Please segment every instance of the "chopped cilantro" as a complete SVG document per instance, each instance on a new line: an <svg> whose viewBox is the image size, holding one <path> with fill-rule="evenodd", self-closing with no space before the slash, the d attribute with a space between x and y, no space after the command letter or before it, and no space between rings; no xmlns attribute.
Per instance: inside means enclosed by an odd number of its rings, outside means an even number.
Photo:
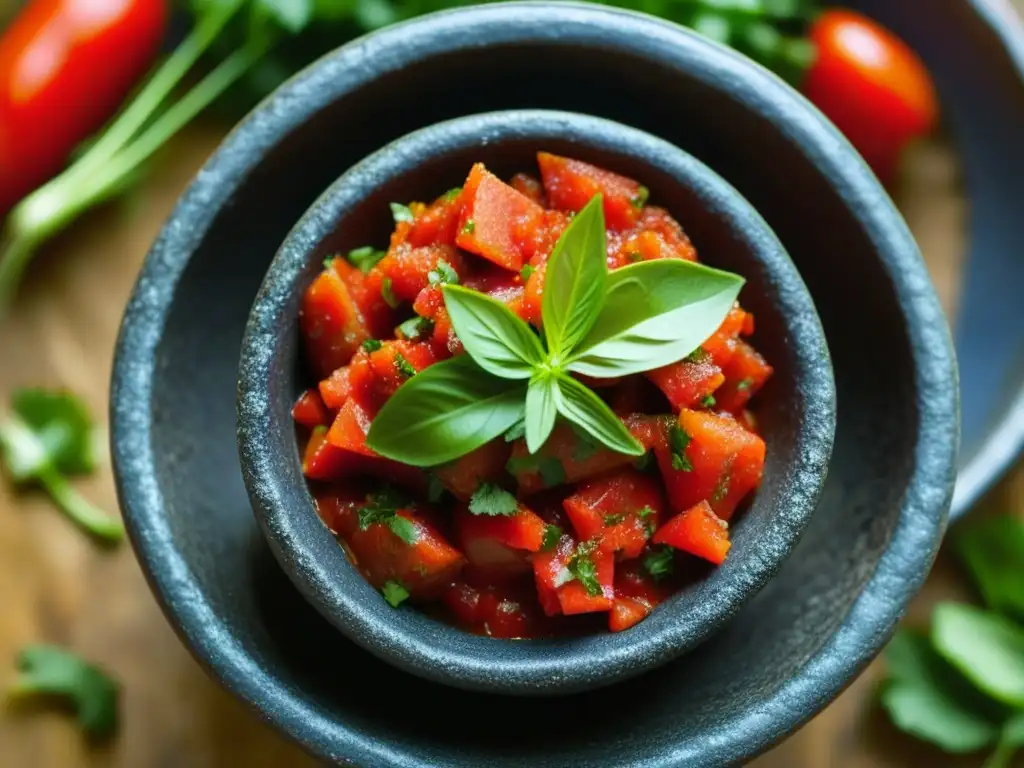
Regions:
<svg viewBox="0 0 1024 768"><path fill-rule="evenodd" d="M598 579L596 566L591 556L596 548L596 541L579 543L574 554L567 564L567 568L571 575L582 585L589 596L596 597L602 594L602 587Z"/></svg>
<svg viewBox="0 0 1024 768"><path fill-rule="evenodd" d="M614 514L605 515L603 519L604 525L606 527L612 527L620 524L626 520L626 513L618 513Z"/></svg>
<svg viewBox="0 0 1024 768"><path fill-rule="evenodd" d="M467 234L472 234L475 230L475 223L473 219L468 219L462 228L462 233Z"/></svg>
<svg viewBox="0 0 1024 768"><path fill-rule="evenodd" d="M407 340L414 340L423 339L431 335L434 327L434 322L428 318L416 316L400 324L397 329L398 334Z"/></svg>
<svg viewBox="0 0 1024 768"><path fill-rule="evenodd" d="M643 254L637 251L630 251L627 255L627 259L632 263L637 263L643 260Z"/></svg>
<svg viewBox="0 0 1024 768"><path fill-rule="evenodd" d="M514 516L519 508L518 502L512 494L500 487L491 483L483 483L475 491L469 503L469 510L473 515L496 516Z"/></svg>
<svg viewBox="0 0 1024 768"><path fill-rule="evenodd" d="M337 257L332 255L328 257L323 260L323 269L327 270L332 268L334 261Z"/></svg>
<svg viewBox="0 0 1024 768"><path fill-rule="evenodd" d="M386 277L382 279L381 288L381 296L391 308L397 308L400 303L399 299L394 295L393 291L392 278Z"/></svg>
<svg viewBox="0 0 1024 768"><path fill-rule="evenodd" d="M711 504L716 504L720 502L725 498L729 491L733 466L733 462L731 460L727 462L723 472L710 498Z"/></svg>
<svg viewBox="0 0 1024 768"><path fill-rule="evenodd" d="M415 218L410 208L404 205L396 203L390 203L390 207L394 221L397 223L404 222L413 222Z"/></svg>
<svg viewBox="0 0 1024 768"><path fill-rule="evenodd" d="M642 209L649 198L649 190L645 186L641 185L638 188L637 194L631 199L631 204L638 209Z"/></svg>
<svg viewBox="0 0 1024 768"><path fill-rule="evenodd" d="M512 442L525 436L525 420L521 420L506 431L504 438L506 442Z"/></svg>
<svg viewBox="0 0 1024 768"><path fill-rule="evenodd" d="M542 540L541 551L550 551L556 547L560 540L563 533L562 529L558 525L549 524L545 526L544 535Z"/></svg>
<svg viewBox="0 0 1024 768"><path fill-rule="evenodd" d="M529 264L523 266L520 272L521 278L524 283L527 282L535 271L535 267Z"/></svg>
<svg viewBox="0 0 1024 768"><path fill-rule="evenodd" d="M710 355L701 347L699 347L691 353L685 359L686 362L695 363L700 363L707 359Z"/></svg>
<svg viewBox="0 0 1024 768"><path fill-rule="evenodd" d="M645 568L652 577L657 580L661 580L672 573L673 569L674 554L672 548L667 546L653 548L643 557L643 564Z"/></svg>
<svg viewBox="0 0 1024 768"><path fill-rule="evenodd" d="M673 470L690 472L694 468L685 454L685 450L691 441L691 438L680 425L676 424L669 429L669 444L671 451Z"/></svg>
<svg viewBox="0 0 1024 768"><path fill-rule="evenodd" d="M430 285L459 284L459 277L457 273L451 265L443 259L439 259L434 270L431 270L428 274L428 281Z"/></svg>
<svg viewBox="0 0 1024 768"><path fill-rule="evenodd" d="M385 257L386 251L379 251L369 246L365 246L360 248L349 251L346 258L352 265L356 267L364 274L368 272L381 260Z"/></svg>
<svg viewBox="0 0 1024 768"><path fill-rule="evenodd" d="M741 392L750 390L754 383L753 379L748 377L743 379L739 382L736 387L737 391Z"/></svg>
<svg viewBox="0 0 1024 768"><path fill-rule="evenodd" d="M406 378L410 378L416 375L417 371L405 357L400 352L396 352L394 356L394 364L396 369L400 375Z"/></svg>
<svg viewBox="0 0 1024 768"><path fill-rule="evenodd" d="M462 191L462 187L455 187L446 192L442 199L445 202L453 202L461 195Z"/></svg>
<svg viewBox="0 0 1024 768"><path fill-rule="evenodd" d="M400 582L389 580L384 585L381 591L385 600L393 607L396 608L410 596L406 588Z"/></svg>
<svg viewBox="0 0 1024 768"><path fill-rule="evenodd" d="M717 403L716 399L713 395L709 395L702 399L701 404L704 407L709 409L714 407Z"/></svg>
<svg viewBox="0 0 1024 768"><path fill-rule="evenodd" d="M373 524L380 523L385 525L399 538L407 544L412 545L418 540L418 532L414 523L408 519L397 514L398 510L409 503L404 497L392 488L386 487L380 491L367 496L367 502L358 512L360 530L366 530Z"/></svg>
<svg viewBox="0 0 1024 768"><path fill-rule="evenodd" d="M656 529L656 512L651 506L644 506L637 514L640 519L644 524L645 533L649 537L653 535Z"/></svg>
<svg viewBox="0 0 1024 768"><path fill-rule="evenodd" d="M383 345L380 340L370 338L366 340L362 343L362 348L368 352L373 352L377 351L381 349Z"/></svg>

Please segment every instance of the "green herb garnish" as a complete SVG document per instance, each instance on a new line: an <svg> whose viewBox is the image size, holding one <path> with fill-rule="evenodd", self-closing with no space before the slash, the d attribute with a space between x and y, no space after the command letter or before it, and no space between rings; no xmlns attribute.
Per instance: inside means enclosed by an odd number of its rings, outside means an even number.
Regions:
<svg viewBox="0 0 1024 768"><path fill-rule="evenodd" d="M674 470L687 472L692 471L693 467L685 453L686 449L691 442L691 438L679 424L674 424L669 431L669 445L671 453L671 462Z"/></svg>
<svg viewBox="0 0 1024 768"><path fill-rule="evenodd" d="M743 379L737 383L736 387L737 391L741 392L749 390L754 385L754 380L748 377Z"/></svg>
<svg viewBox="0 0 1024 768"><path fill-rule="evenodd" d="M393 287L392 278L386 277L381 280L381 295L385 302L392 308L397 308L401 302L395 295L393 291Z"/></svg>
<svg viewBox="0 0 1024 768"><path fill-rule="evenodd" d="M444 285L449 284L453 285L459 283L459 276L451 265L443 259L439 259L435 268L428 273L428 281L430 285Z"/></svg>
<svg viewBox="0 0 1024 768"><path fill-rule="evenodd" d="M413 341L425 339L431 336L434 328L434 322L428 318L416 316L400 324L397 329L398 334L407 340Z"/></svg>
<svg viewBox="0 0 1024 768"><path fill-rule="evenodd" d="M472 234L475 230L475 223L472 219L468 219L463 226L461 231L465 234Z"/></svg>
<svg viewBox="0 0 1024 768"><path fill-rule="evenodd" d="M535 267L529 264L523 266L520 272L520 275L523 282L524 283L528 282L530 278L535 271Z"/></svg>
<svg viewBox="0 0 1024 768"><path fill-rule="evenodd" d="M603 521L605 527L612 527L620 524L626 520L626 513L617 513L615 514L609 514L604 516Z"/></svg>
<svg viewBox="0 0 1024 768"><path fill-rule="evenodd" d="M397 514L400 509L408 505L408 500L401 494L389 487L367 496L367 502L358 512L359 528L364 531L374 524L384 524L399 538L407 544L415 544L418 539L418 532L414 523L408 519Z"/></svg>
<svg viewBox="0 0 1024 768"><path fill-rule="evenodd" d="M643 564L648 573L656 580L661 580L669 576L673 571L674 555L672 548L667 546L659 546L651 549L643 558Z"/></svg>
<svg viewBox="0 0 1024 768"><path fill-rule="evenodd" d="M702 399L701 404L704 407L710 409L716 407L717 402L716 398L712 395L708 395Z"/></svg>
<svg viewBox="0 0 1024 768"><path fill-rule="evenodd" d="M638 209L642 209L649 198L649 191L647 187L640 185L636 194L630 201L633 206Z"/></svg>
<svg viewBox="0 0 1024 768"><path fill-rule="evenodd" d="M548 524L545 528L541 548L542 551L551 551L557 546L563 534L562 530L558 525Z"/></svg>
<svg viewBox="0 0 1024 768"><path fill-rule="evenodd" d="M388 580L384 585L381 591L384 598L393 608L396 608L402 603L410 597L409 592L402 584L396 581Z"/></svg>
<svg viewBox="0 0 1024 768"><path fill-rule="evenodd" d="M386 252L376 250L369 246L359 248L349 251L346 257L349 262L363 273L366 274L380 261L386 256Z"/></svg>
<svg viewBox="0 0 1024 768"><path fill-rule="evenodd" d="M570 559L566 566L569 572L575 580L579 581L589 596L596 597L602 594L603 590L597 575L597 569L591 555L596 550L595 542L585 542L578 545L574 554Z"/></svg>
<svg viewBox="0 0 1024 768"><path fill-rule="evenodd" d="M377 351L381 349L383 345L382 341L375 339L370 338L364 341L361 346L366 351L370 353Z"/></svg>
<svg viewBox="0 0 1024 768"><path fill-rule="evenodd" d="M544 345L531 327L504 304L487 295L448 283L441 287L454 330L468 354L432 365L403 385L378 413L367 436L367 445L388 458L419 466L430 466L464 455L524 421L527 450L535 454L548 438L559 416L580 428L596 444L634 457L646 451L604 401L571 374L603 378L624 376L658 368L684 358L716 331L734 304L742 278L678 259L643 262L611 272L607 271L605 225L600 195L595 197L568 226L548 260L542 306ZM385 299L391 287L384 281Z"/></svg>
<svg viewBox="0 0 1024 768"><path fill-rule="evenodd" d="M71 394L34 389L16 391L12 397L12 412L0 425L0 456L11 480L18 485L36 484L45 490L64 514L85 531L104 543L117 543L123 538L124 530L121 521L96 508L74 490L67 477L91 473L96 467L95 455L96 435L90 416L84 404Z"/></svg>
<svg viewBox="0 0 1024 768"><path fill-rule="evenodd" d="M504 439L507 442L513 442L524 437L525 433L525 421L519 421L505 432Z"/></svg>
<svg viewBox="0 0 1024 768"><path fill-rule="evenodd" d="M519 504L515 497L505 489L490 483L482 483L470 498L469 511L474 515L497 516L515 516L519 509Z"/></svg>
<svg viewBox="0 0 1024 768"><path fill-rule="evenodd" d="M395 223L408 222L413 222L415 217L408 206L396 203L390 203L390 207Z"/></svg>
<svg viewBox="0 0 1024 768"><path fill-rule="evenodd" d="M397 351L394 356L394 364L397 371L400 375L406 378L410 378L417 375L417 371L405 357Z"/></svg>
<svg viewBox="0 0 1024 768"><path fill-rule="evenodd" d="M462 191L462 187L455 187L446 192L442 199L446 202L454 202L461 195Z"/></svg>

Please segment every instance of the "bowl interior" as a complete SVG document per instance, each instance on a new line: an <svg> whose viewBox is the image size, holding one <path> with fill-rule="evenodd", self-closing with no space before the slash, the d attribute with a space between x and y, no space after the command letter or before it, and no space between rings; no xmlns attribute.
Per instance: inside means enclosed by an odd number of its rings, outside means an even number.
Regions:
<svg viewBox="0 0 1024 768"><path fill-rule="evenodd" d="M715 765L743 762L820 711L881 648L931 565L949 505L957 440L955 370L946 324L908 231L852 149L796 94L732 54L670 24L606 8L522 4L475 8L420 20L355 42L291 82L232 135L199 176L153 248L129 308L119 345L112 397L115 463L121 501L139 558L171 620L198 657L225 685L317 755L369 768L376 766ZM277 565L254 519L238 465L235 412L238 352L250 306L276 249L306 208L343 171L396 136L468 110L551 106L613 118L668 139L722 173L758 209L781 239L815 297L833 358L839 406L835 448L823 499L798 547L769 585L709 643L643 678L578 697L529 700L467 693L408 676L344 640L298 595Z"/></svg>
<svg viewBox="0 0 1024 768"><path fill-rule="evenodd" d="M689 155L659 139L610 121L559 112L523 110L471 116L426 128L389 145L349 170L318 199L285 240L255 301L243 345L239 384L239 441L243 472L256 514L286 572L320 611L354 641L401 667L434 680L499 693L563 693L608 684L651 668L705 640L766 583L788 554L813 512L825 477L835 423L835 394L827 346L810 297L785 251L755 210L718 176ZM388 202L432 199L463 183L473 162L481 162L504 179L519 171L535 172L538 149L568 155L639 180L650 189L652 204L667 208L683 225L706 263L741 274L748 280L739 300L758 317L754 342L777 371L757 400L759 424L768 446L765 478L750 507L737 515L729 559L719 568L700 568L694 581L630 631L521 642L498 641L469 634L413 609L392 610L357 572L317 517L303 475L289 410L300 392L315 383L305 376L297 320L301 296L327 257L364 245L386 244L393 227Z"/></svg>

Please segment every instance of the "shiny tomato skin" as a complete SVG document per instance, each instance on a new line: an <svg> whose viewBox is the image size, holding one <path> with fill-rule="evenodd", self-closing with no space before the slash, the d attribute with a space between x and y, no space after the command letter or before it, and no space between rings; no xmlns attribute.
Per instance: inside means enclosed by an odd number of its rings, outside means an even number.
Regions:
<svg viewBox="0 0 1024 768"><path fill-rule="evenodd" d="M816 61L808 73L803 88L804 93L847 137L865 158L883 181L890 181L896 170L900 153L908 141L931 131L935 127L939 111L935 89L930 76L918 56L898 37L869 19L853 11L833 9L823 12L811 28L810 37L818 52Z"/></svg>
<svg viewBox="0 0 1024 768"><path fill-rule="evenodd" d="M658 530L654 537L654 543L665 544L702 558L716 565L721 565L725 560L731 546L727 523L715 515L707 501L703 501L694 507L681 513L670 520Z"/></svg>
<svg viewBox="0 0 1024 768"><path fill-rule="evenodd" d="M154 58L166 25L167 7L163 0L31 0L0 37L0 216L19 199L60 170L73 148L107 121Z"/></svg>

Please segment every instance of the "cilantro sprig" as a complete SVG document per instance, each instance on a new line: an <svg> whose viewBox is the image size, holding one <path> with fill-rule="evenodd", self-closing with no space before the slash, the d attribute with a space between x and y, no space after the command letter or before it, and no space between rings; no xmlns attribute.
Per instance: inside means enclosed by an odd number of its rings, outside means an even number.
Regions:
<svg viewBox="0 0 1024 768"><path fill-rule="evenodd" d="M419 533L415 524L409 519L398 514L399 510L408 505L408 500L393 488L386 487L381 490L368 496L365 505L358 510L358 519L360 530L367 530L371 525L382 524L388 527L392 533L408 545L414 545L419 540Z"/></svg>
<svg viewBox="0 0 1024 768"><path fill-rule="evenodd" d="M86 407L71 394L37 389L15 391L9 416L0 423L0 458L11 480L18 485L34 484L43 488L67 517L101 542L115 544L123 538L124 528L120 521L92 505L71 486L68 477L92 472L96 467L94 427Z"/></svg>
<svg viewBox="0 0 1024 768"><path fill-rule="evenodd" d="M559 417L568 421L593 443L626 455L643 456L644 448L599 396L573 376L612 378L644 372L684 359L717 330L732 307L744 282L739 276L678 259L642 262L609 272L606 261L606 232L601 195L597 195L573 220L555 246L548 261L542 304L543 338L500 301L447 280L439 263L436 274L454 330L468 353L428 367L401 386L372 422L366 444L383 456L415 466L432 466L460 457L521 424L528 450L534 455L549 437ZM405 215L393 205L397 218Z"/></svg>
<svg viewBox="0 0 1024 768"><path fill-rule="evenodd" d="M900 630L886 650L887 675L880 690L880 701L897 727L950 753L969 753L987 749L991 752L985 768L1008 768L1016 751L1024 748L1024 623L1024 522L1006 517L976 523L954 537L954 548L974 580L987 608L948 602L936 607L928 634L908 629Z"/></svg>

